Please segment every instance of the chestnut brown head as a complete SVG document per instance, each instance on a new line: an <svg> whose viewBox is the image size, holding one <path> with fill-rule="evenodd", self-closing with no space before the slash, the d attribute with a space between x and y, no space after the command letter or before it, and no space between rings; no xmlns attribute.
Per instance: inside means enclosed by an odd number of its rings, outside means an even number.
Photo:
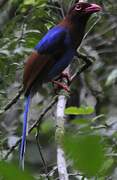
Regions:
<svg viewBox="0 0 117 180"><path fill-rule="evenodd" d="M76 15L85 16L83 15L87 16L85 15L90 15L94 13L98 12L102 9L101 8L99 5L92 3L82 2L78 2L76 1L75 3L70 9L68 13L69 16L69 14Z"/></svg>

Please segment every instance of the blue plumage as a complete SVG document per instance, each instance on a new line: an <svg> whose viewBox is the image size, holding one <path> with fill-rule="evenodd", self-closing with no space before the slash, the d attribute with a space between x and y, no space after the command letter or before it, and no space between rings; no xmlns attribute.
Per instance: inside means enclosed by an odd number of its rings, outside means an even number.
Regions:
<svg viewBox="0 0 117 180"><path fill-rule="evenodd" d="M51 79L52 79L61 73L70 63L73 58L74 54L75 54L75 50L71 48L69 48L64 54L60 60L56 62L57 63L53 66L52 70L51 68L48 74L48 78Z"/></svg>
<svg viewBox="0 0 117 180"><path fill-rule="evenodd" d="M34 49L38 51L38 52L42 54L47 53L52 53L58 49L56 48L62 48L59 46L62 42L62 44L65 43L67 43L64 45L69 46L70 46L71 41L70 38L68 29L64 27L58 25L54 27L48 31L48 32L42 39L35 47Z"/></svg>
<svg viewBox="0 0 117 180"><path fill-rule="evenodd" d="M22 140L20 150L20 166L23 170L24 168L24 155L25 151L26 141L27 128L27 124L28 114L30 103L30 94L26 99L25 105L24 118L23 126L22 135Z"/></svg>
<svg viewBox="0 0 117 180"><path fill-rule="evenodd" d="M48 32L40 42L35 46L35 50L42 54L47 54L54 53L54 54L59 50L57 49L61 49L61 42L62 44L62 48L66 49L64 51L64 52L59 60L55 62L53 66L49 71L47 75L48 79L52 79L60 74L70 63L75 53L75 49L72 48L72 42L69 30L66 28L58 25L50 30Z"/></svg>

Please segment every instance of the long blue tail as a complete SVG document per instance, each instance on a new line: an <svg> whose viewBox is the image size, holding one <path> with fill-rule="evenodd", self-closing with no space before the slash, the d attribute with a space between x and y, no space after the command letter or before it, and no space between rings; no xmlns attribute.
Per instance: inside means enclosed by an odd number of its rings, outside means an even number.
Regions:
<svg viewBox="0 0 117 180"><path fill-rule="evenodd" d="M27 128L27 122L29 109L30 103L30 94L26 99L25 105L24 118L23 126L22 135L22 139L20 149L20 155L19 160L20 162L19 163L22 170L24 170L24 158L26 146L26 142Z"/></svg>

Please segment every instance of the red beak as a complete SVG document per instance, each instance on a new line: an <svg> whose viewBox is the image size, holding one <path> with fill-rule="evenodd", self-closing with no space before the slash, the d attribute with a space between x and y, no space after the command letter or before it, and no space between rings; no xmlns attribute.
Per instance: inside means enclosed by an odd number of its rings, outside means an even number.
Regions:
<svg viewBox="0 0 117 180"><path fill-rule="evenodd" d="M102 9L99 5L95 4L90 4L90 6L85 9L85 12L90 13L94 13L102 10Z"/></svg>

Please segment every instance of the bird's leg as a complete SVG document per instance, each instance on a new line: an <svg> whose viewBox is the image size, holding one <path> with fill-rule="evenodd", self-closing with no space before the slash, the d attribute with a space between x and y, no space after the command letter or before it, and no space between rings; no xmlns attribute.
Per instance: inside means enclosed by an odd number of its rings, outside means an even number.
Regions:
<svg viewBox="0 0 117 180"><path fill-rule="evenodd" d="M68 92L70 92L70 90L68 86L69 86L71 79L70 81L70 77L68 73L62 72L58 77L51 81L54 85L57 85L61 90L61 88ZM56 90L55 88L55 92L56 94Z"/></svg>
<svg viewBox="0 0 117 180"><path fill-rule="evenodd" d="M56 78L53 79L56 81L62 81L64 77L67 81L68 85L70 84L70 79L71 81L69 74L64 72L63 72Z"/></svg>
<svg viewBox="0 0 117 180"><path fill-rule="evenodd" d="M51 82L55 85L57 85L60 89L64 89L65 91L70 92L70 90L68 86L68 85L65 84L65 83L55 80L51 80Z"/></svg>

